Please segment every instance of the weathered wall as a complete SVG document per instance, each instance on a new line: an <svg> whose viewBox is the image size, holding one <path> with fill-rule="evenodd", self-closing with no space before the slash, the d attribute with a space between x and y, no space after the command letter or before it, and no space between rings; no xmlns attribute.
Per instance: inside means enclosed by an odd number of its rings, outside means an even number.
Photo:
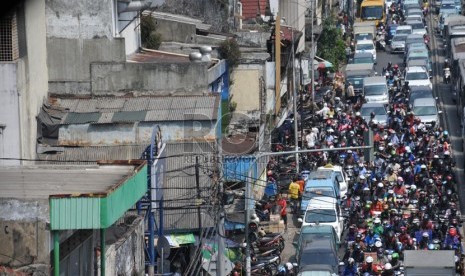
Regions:
<svg viewBox="0 0 465 276"><path fill-rule="evenodd" d="M187 23L172 21L173 20L155 19L154 20L157 27L157 33L161 34L163 41L171 41L185 43L196 43L195 39L196 37L196 25Z"/></svg>
<svg viewBox="0 0 465 276"><path fill-rule="evenodd" d="M65 0L45 0L46 8L45 12L47 20L47 38L91 39L96 38L106 38L110 39L113 37L112 32L112 26L113 22L112 18L113 0L98 0L100 1L88 0L73 1Z"/></svg>
<svg viewBox="0 0 465 276"><path fill-rule="evenodd" d="M202 19L206 23L212 25L211 31L224 32L228 32L229 28L228 23L229 16L228 15L228 1L208 0L198 0L194 1L190 0L164 0L163 4L156 9L159 11L190 16Z"/></svg>
<svg viewBox="0 0 465 276"><path fill-rule="evenodd" d="M282 24L284 25L293 27L296 30L305 33L305 20L306 6L308 3L304 0L297 0L293 1L283 0L279 0L280 14L281 18L285 18L286 23ZM298 43L297 52L303 52L305 49L305 40L303 34Z"/></svg>
<svg viewBox="0 0 465 276"><path fill-rule="evenodd" d="M31 264L43 265L46 270L49 264L50 237L46 225L48 218L48 201L23 201L3 199L0 202L0 228L1 232L0 237L0 265L10 266L15 268Z"/></svg>
<svg viewBox="0 0 465 276"><path fill-rule="evenodd" d="M245 66L240 65L233 72L232 76L233 84L231 88L232 101L238 104L235 112L243 112L256 111L260 109L259 100L259 79L261 75L261 72L259 68L251 66Z"/></svg>
<svg viewBox="0 0 465 276"><path fill-rule="evenodd" d="M59 138L58 143L62 146L89 146L120 145L145 144L150 143L153 128L156 124L161 128L164 141L180 141L189 140L193 138L200 140L210 140L215 139L215 133L216 121L196 121L188 120L186 116L186 121L182 122L142 122L137 125L133 124L103 125L105 124L95 125L64 125L59 130ZM201 116L209 119L207 115L201 114L196 114L196 116ZM190 114L186 114L188 117Z"/></svg>
<svg viewBox="0 0 465 276"><path fill-rule="evenodd" d="M201 95L208 90L208 80L207 63L109 63L102 63L98 62L91 65L92 77L92 95L110 95L116 93L125 93L133 91L138 92L145 92L145 94L168 95Z"/></svg>
<svg viewBox="0 0 465 276"><path fill-rule="evenodd" d="M19 95L17 85L17 72L18 66L16 62L9 63L0 63L0 97L2 100L2 108L0 108L0 126L0 138L0 158L21 158L20 141ZM19 164L19 161L11 160L0 160L0 165L15 165Z"/></svg>
<svg viewBox="0 0 465 276"><path fill-rule="evenodd" d="M47 96L48 87L47 78L48 72L46 60L47 53L46 46L45 1L26 0L24 4L26 37L27 44L26 55L18 64L18 84L20 112L20 118L21 154L22 158L34 159L36 155L35 149L37 133L37 124L36 117L43 103L44 98Z"/></svg>
<svg viewBox="0 0 465 276"><path fill-rule="evenodd" d="M108 246L106 254L106 270L107 275L131 276L136 275L144 275L144 253L143 249L144 241L144 218L138 217L132 224L130 228L124 233L122 237L112 244Z"/></svg>
<svg viewBox="0 0 465 276"><path fill-rule="evenodd" d="M125 51L125 40L120 38L112 40L104 39L76 39L54 38L47 38L47 62L49 70L49 79L50 93L63 94L90 94L91 87L90 84L91 79L90 64L97 61L102 62L122 62L126 60Z"/></svg>
<svg viewBox="0 0 465 276"><path fill-rule="evenodd" d="M257 47L265 48L266 50L266 44L267 40L271 37L269 32L235 32L236 40L240 46Z"/></svg>

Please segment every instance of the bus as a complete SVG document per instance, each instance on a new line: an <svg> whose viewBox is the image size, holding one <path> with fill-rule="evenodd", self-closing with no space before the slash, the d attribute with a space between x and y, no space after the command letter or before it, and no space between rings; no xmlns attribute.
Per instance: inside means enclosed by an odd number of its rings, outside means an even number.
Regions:
<svg viewBox="0 0 465 276"><path fill-rule="evenodd" d="M377 26L381 23L384 25L386 20L385 8L385 4L384 0L365 0L361 3L360 10L360 18L362 22L365 21L375 21Z"/></svg>

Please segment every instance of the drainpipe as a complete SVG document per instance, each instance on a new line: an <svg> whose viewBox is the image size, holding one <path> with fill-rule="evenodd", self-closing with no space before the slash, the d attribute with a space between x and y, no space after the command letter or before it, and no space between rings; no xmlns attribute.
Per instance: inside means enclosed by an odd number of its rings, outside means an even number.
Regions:
<svg viewBox="0 0 465 276"><path fill-rule="evenodd" d="M53 258L54 262L54 276L59 276L60 274L59 255L60 254L59 252L60 242L59 231L53 231L54 245L54 254Z"/></svg>
<svg viewBox="0 0 465 276"><path fill-rule="evenodd" d="M103 229L100 229L100 236L101 246L100 244L101 250L100 256L101 268L101 276L105 276L106 264L105 251L105 233L106 229L105 228L101 228Z"/></svg>

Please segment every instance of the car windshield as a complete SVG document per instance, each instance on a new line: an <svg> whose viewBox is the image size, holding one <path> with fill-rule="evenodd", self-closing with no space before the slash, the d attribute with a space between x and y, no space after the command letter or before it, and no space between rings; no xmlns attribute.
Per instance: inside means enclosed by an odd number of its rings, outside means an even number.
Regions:
<svg viewBox="0 0 465 276"><path fill-rule="evenodd" d="M423 23L420 22L416 23L408 24L413 27L411 28L415 30L421 29L424 29L424 27Z"/></svg>
<svg viewBox="0 0 465 276"><path fill-rule="evenodd" d="M375 115L386 115L386 111L385 111L384 107L380 106L375 106L371 107L362 107L361 110L361 115L364 116L370 116L370 115L373 111Z"/></svg>
<svg viewBox="0 0 465 276"><path fill-rule="evenodd" d="M418 55L412 55L408 57L408 61L415 60L427 60L427 57L426 56Z"/></svg>
<svg viewBox="0 0 465 276"><path fill-rule="evenodd" d="M373 40L373 35L370 33L360 33L355 35L355 39L356 41L361 40Z"/></svg>
<svg viewBox="0 0 465 276"><path fill-rule="evenodd" d="M316 196L326 196L335 198L335 195L333 189L329 188L318 187L314 187L309 189L308 189L304 192L303 197L305 199L310 199Z"/></svg>
<svg viewBox="0 0 465 276"><path fill-rule="evenodd" d="M305 222L308 223L324 223L335 222L336 220L336 213L334 209L314 209L316 210L307 211L305 215Z"/></svg>
<svg viewBox="0 0 465 276"><path fill-rule="evenodd" d="M446 3L448 4L442 4L440 8L441 12L443 9L454 9L455 11L455 6L456 5L452 4Z"/></svg>
<svg viewBox="0 0 465 276"><path fill-rule="evenodd" d="M420 91L415 91L411 92L410 98L409 100L412 104L414 100L418 98L433 98L432 91L424 90L418 90Z"/></svg>
<svg viewBox="0 0 465 276"><path fill-rule="evenodd" d="M332 252L326 252L319 250L317 251L313 250L311 251L305 251L302 253L300 263L303 264L307 265L316 264L327 264L333 266L337 266L337 260Z"/></svg>
<svg viewBox="0 0 465 276"><path fill-rule="evenodd" d="M361 64L374 63L372 57L356 57L353 59L353 63L356 64Z"/></svg>
<svg viewBox="0 0 465 276"><path fill-rule="evenodd" d="M385 94L386 92L386 85L370 85L364 87L364 92L365 96L380 96Z"/></svg>
<svg viewBox="0 0 465 276"><path fill-rule="evenodd" d="M409 81L414 80L427 80L428 78L428 76L426 72L407 72L406 77L405 79Z"/></svg>
<svg viewBox="0 0 465 276"><path fill-rule="evenodd" d="M394 36L392 40L392 41L397 42L405 42L406 38L406 36Z"/></svg>
<svg viewBox="0 0 465 276"><path fill-rule="evenodd" d="M412 30L410 29L397 29L396 32L396 34L411 34L412 32ZM403 37L402 40L405 40L405 37Z"/></svg>
<svg viewBox="0 0 465 276"><path fill-rule="evenodd" d="M416 106L414 109L414 114L417 116L421 116L436 115L437 113L437 111L435 106Z"/></svg>
<svg viewBox="0 0 465 276"><path fill-rule="evenodd" d="M372 50L374 49L373 44L369 43L371 44L357 44L356 49L357 50Z"/></svg>
<svg viewBox="0 0 465 276"><path fill-rule="evenodd" d="M383 7L381 6L369 6L367 7L362 7L362 11L361 18L367 20L381 19L383 15Z"/></svg>
<svg viewBox="0 0 465 276"><path fill-rule="evenodd" d="M416 43L423 42L424 44L424 40L423 37L414 37L416 38L412 38L408 39L408 37L406 42L407 44Z"/></svg>
<svg viewBox="0 0 465 276"><path fill-rule="evenodd" d="M363 87L363 78L365 77L358 77L354 76L356 77L348 77L347 80L348 82L352 83L352 84L354 87L354 89L362 89Z"/></svg>

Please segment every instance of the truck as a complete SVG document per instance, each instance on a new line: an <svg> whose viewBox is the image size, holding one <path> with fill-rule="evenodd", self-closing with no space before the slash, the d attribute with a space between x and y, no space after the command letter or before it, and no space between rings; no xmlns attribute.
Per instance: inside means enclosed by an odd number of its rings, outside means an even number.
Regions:
<svg viewBox="0 0 465 276"><path fill-rule="evenodd" d="M377 26L381 23L384 24L386 20L385 7L385 1L383 0L363 0L363 1L360 6L360 18L362 22L367 21L375 22L375 26Z"/></svg>
<svg viewBox="0 0 465 276"><path fill-rule="evenodd" d="M348 64L345 69L346 89L347 89L349 83L352 83L356 96L362 96L363 94L363 79L366 77L370 77L375 75L374 64Z"/></svg>
<svg viewBox="0 0 465 276"><path fill-rule="evenodd" d="M404 268L405 276L426 276L431 275L454 276L456 272L455 265L455 255L453 250L404 250Z"/></svg>
<svg viewBox="0 0 465 276"><path fill-rule="evenodd" d="M367 39L374 40L376 35L376 23L373 21L366 21L364 22L355 22L353 25L353 29L354 41L362 40Z"/></svg>

